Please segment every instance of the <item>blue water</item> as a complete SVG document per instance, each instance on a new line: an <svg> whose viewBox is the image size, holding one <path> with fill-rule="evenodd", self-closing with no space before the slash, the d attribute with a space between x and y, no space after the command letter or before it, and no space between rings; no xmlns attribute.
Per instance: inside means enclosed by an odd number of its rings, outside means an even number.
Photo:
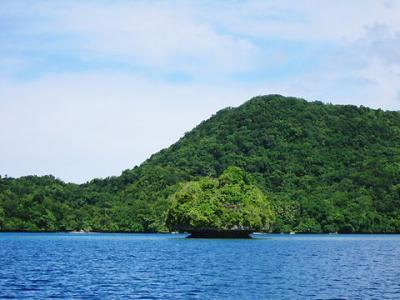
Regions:
<svg viewBox="0 0 400 300"><path fill-rule="evenodd" d="M0 298L25 298L36 299L51 298L124 299L128 298L147 299L336 299L400 299L400 235L258 235L253 240L229 240L185 239L183 235L139 234L78 234L0 233Z"/></svg>

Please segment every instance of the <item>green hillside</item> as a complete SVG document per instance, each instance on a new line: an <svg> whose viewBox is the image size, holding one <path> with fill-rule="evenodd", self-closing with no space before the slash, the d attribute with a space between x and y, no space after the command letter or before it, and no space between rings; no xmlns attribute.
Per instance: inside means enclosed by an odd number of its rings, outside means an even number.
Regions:
<svg viewBox="0 0 400 300"><path fill-rule="evenodd" d="M155 154L140 166L122 172L121 176L94 180L83 185L67 184L50 176L41 177L31 176L16 179L0 178L0 230L76 230L81 229L111 231L166 231L165 222L166 212L169 206L168 196L175 192L181 183L203 176L218 177L228 166L236 166L244 169L271 201L277 218L274 231L323 232L400 232L400 113L346 105L331 105L274 95L253 98L239 107L223 109L199 125L170 147Z"/></svg>

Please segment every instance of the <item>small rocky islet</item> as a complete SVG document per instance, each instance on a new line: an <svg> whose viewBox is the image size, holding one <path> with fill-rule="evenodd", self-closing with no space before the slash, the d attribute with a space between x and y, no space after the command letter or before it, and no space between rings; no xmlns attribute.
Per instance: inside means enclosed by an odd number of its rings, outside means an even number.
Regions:
<svg viewBox="0 0 400 300"><path fill-rule="evenodd" d="M252 184L252 177L237 167L230 167L216 179L205 177L195 181L191 181L184 184L171 197L171 205L168 211L166 223L170 231L189 232L191 238L250 238L251 233L257 231L270 232L275 215L268 200L262 191L256 186Z"/></svg>

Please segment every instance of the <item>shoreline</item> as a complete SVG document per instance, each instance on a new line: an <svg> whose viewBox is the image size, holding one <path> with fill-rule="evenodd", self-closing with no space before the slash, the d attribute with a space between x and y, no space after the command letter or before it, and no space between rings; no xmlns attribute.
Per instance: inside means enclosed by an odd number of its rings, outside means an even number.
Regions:
<svg viewBox="0 0 400 300"><path fill-rule="evenodd" d="M185 234L189 235L189 232L163 232L131 231L60 231L38 231L16 230L0 230L0 233L56 233L79 234L166 234L164 235L173 234L171 235L178 234ZM317 234L322 235L374 235L378 234L383 235L399 235L400 232L372 232L374 233L368 232L336 232L332 233L326 232L254 232L250 235L272 235L270 234L277 235L313 235Z"/></svg>

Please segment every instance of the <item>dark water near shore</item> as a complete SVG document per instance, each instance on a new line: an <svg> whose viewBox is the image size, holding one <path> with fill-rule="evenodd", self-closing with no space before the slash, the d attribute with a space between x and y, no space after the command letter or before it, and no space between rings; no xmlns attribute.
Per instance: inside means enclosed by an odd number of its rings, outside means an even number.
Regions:
<svg viewBox="0 0 400 300"><path fill-rule="evenodd" d="M185 239L183 235L131 234L82 234L0 233L0 298L51 298L124 299L128 298L147 299L344 299L400 299L400 235L256 235L256 239L244 240L225 240Z"/></svg>

